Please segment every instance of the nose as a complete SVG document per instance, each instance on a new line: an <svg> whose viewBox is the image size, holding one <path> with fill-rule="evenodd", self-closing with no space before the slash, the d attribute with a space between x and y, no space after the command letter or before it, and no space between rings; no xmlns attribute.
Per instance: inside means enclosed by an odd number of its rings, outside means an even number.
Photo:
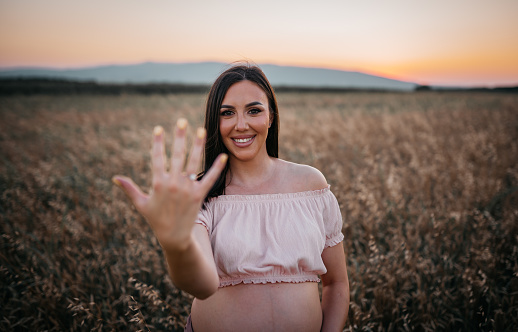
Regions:
<svg viewBox="0 0 518 332"><path fill-rule="evenodd" d="M236 131L244 131L248 129L249 128L248 123L244 115L238 114L236 123L235 128Z"/></svg>

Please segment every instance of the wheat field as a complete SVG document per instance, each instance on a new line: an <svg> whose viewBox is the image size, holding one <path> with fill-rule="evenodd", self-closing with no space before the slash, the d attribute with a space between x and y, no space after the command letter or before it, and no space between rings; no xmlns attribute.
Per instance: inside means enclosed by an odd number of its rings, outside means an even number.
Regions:
<svg viewBox="0 0 518 332"><path fill-rule="evenodd" d="M424 331L451 330L516 331L518 327L518 98L517 94L442 92L396 93L319 93L279 93L280 121L280 158L317 167L326 177L339 202L344 218L343 228L352 302L345 331ZM0 230L0 331L182 331L193 298L174 287L167 274L162 252L148 225L110 180L115 173L129 176L146 189L150 184L150 145L153 126L160 124L168 131L180 116L188 118L191 130L202 123L205 94L172 94L168 95L74 96L0 96Z"/></svg>

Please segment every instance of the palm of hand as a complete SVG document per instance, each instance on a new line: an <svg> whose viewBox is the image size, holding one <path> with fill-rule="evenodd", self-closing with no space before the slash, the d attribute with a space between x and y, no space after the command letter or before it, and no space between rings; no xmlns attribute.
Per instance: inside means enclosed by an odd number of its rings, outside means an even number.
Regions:
<svg viewBox="0 0 518 332"><path fill-rule="evenodd" d="M185 166L185 172L182 172L185 161L185 147L187 120L179 119L176 128L169 171L167 170L164 137L164 130L160 127L155 127L153 135L152 158L152 191L147 195L129 178L122 176L115 176L112 181L123 189L138 211L143 215L150 225L163 248L181 249L188 245L193 225L204 198L225 166L228 156L223 154L218 157L210 169L206 172L201 180L197 181L193 179L201 164L205 138L205 131L202 127L198 129L189 159Z"/></svg>

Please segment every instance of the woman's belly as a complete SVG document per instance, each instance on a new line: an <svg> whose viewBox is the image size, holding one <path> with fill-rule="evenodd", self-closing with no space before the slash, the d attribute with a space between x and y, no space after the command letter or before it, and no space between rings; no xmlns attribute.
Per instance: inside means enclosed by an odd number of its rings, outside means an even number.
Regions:
<svg viewBox="0 0 518 332"><path fill-rule="evenodd" d="M299 283L242 284L221 288L206 300L194 299L191 311L191 316L194 332L213 331L320 331L322 320L322 315L317 282Z"/></svg>

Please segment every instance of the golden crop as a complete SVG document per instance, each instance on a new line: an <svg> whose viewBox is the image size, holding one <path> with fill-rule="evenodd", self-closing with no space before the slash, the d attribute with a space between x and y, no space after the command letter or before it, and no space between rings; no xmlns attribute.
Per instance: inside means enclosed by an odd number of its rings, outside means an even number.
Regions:
<svg viewBox="0 0 518 332"><path fill-rule="evenodd" d="M315 166L323 172L339 201L344 218L345 245L351 289L351 304L347 330L516 330L518 326L518 96L508 93L279 93L281 127L280 158ZM0 330L62 331L67 330L183 330L192 298L172 285L159 246L147 224L110 180L114 174L126 174L146 189L150 184L149 152L153 126L160 124L168 131L181 115L194 125L202 125L204 94L174 94L162 96L37 96L0 98L0 234Z"/></svg>

